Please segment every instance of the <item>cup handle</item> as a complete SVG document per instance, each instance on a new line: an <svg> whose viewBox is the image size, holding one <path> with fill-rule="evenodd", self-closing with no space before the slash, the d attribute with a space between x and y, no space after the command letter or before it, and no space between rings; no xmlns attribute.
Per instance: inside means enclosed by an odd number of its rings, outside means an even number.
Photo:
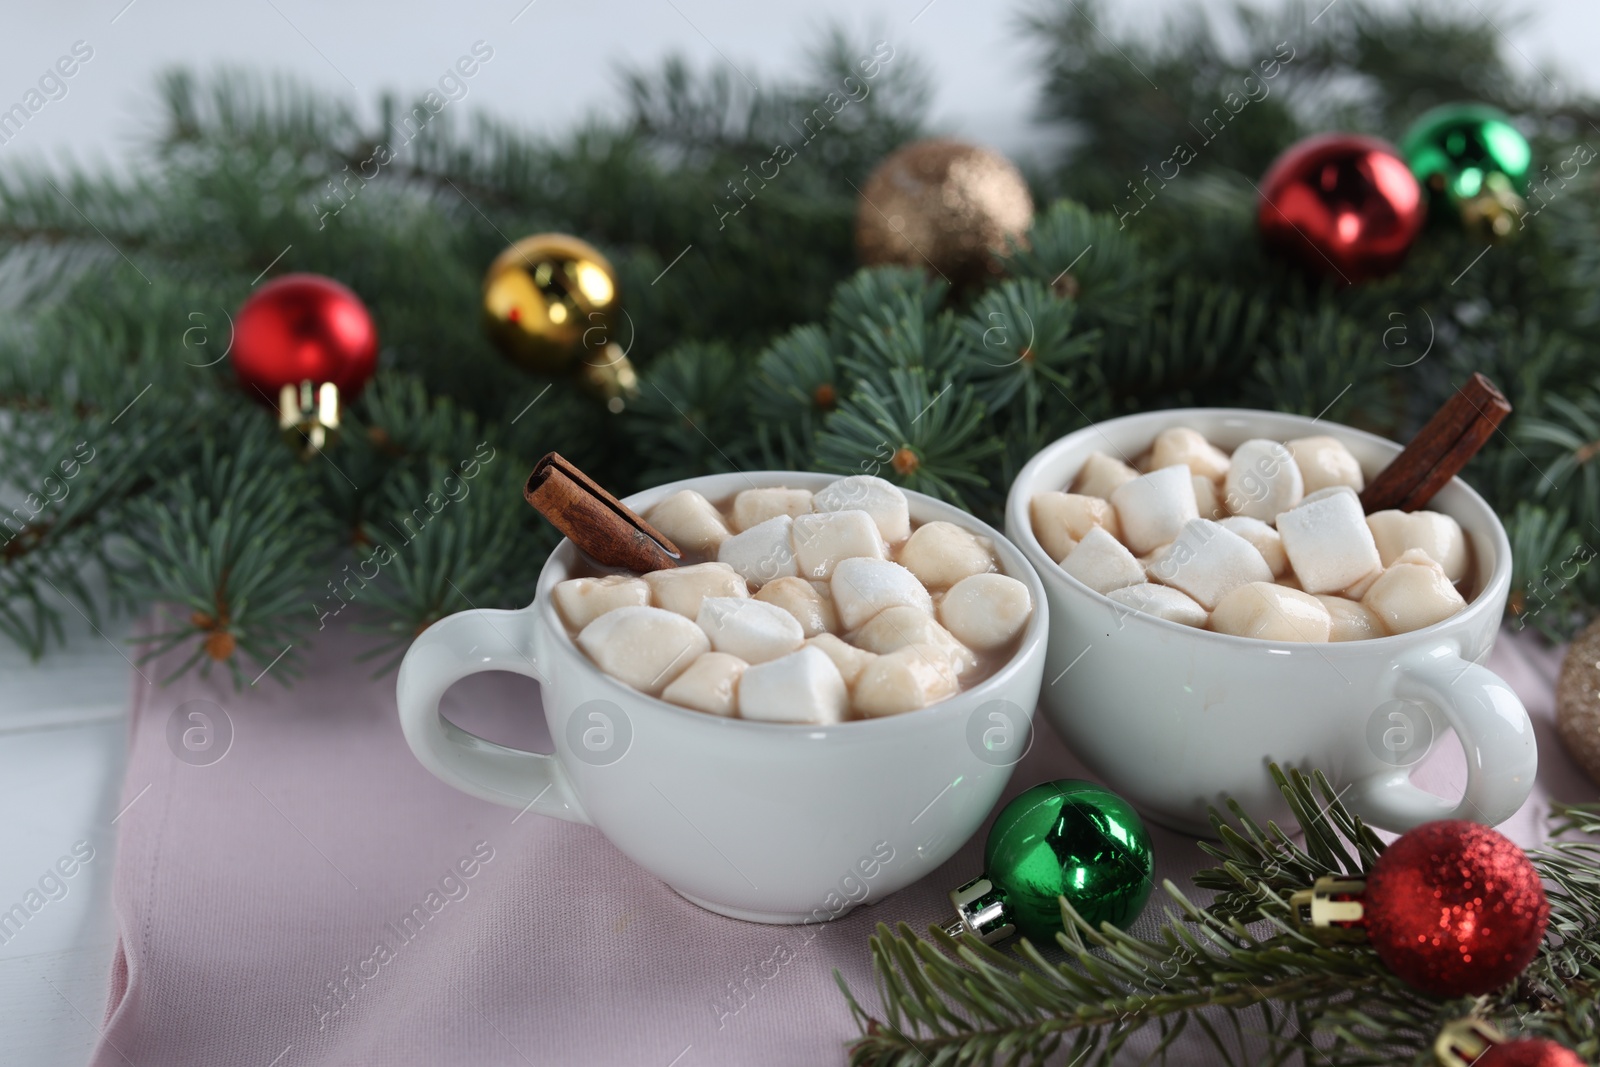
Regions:
<svg viewBox="0 0 1600 1067"><path fill-rule="evenodd" d="M535 612L531 608L519 610L473 609L437 620L417 637L403 658L396 683L398 709L403 733L416 758L439 779L475 797L574 822L589 823L559 760L553 755L519 750L487 741L448 722L438 711L442 695L454 683L470 675L489 670L512 671L544 683L535 656Z"/></svg>
<svg viewBox="0 0 1600 1067"><path fill-rule="evenodd" d="M1397 832L1437 819L1467 819L1493 826L1511 817L1531 794L1537 771L1537 747L1532 725L1524 705L1504 680L1484 667L1463 658L1453 646L1441 645L1404 654L1398 659L1394 697L1428 704L1440 709L1460 741L1466 756L1467 780L1462 798L1456 804L1420 789L1409 781L1409 766L1389 769L1355 783L1351 791L1351 807L1374 824Z"/></svg>

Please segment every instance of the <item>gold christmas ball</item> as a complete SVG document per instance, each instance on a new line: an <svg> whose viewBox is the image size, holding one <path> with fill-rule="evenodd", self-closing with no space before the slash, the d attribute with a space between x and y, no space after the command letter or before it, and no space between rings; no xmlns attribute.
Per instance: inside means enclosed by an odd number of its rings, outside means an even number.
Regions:
<svg viewBox="0 0 1600 1067"><path fill-rule="evenodd" d="M570 234L548 233L525 237L504 250L490 265L483 283L483 318L492 343L512 362L528 370L548 374L571 372L586 390L604 400L611 411L621 411L626 399L638 393L635 372L615 334L621 315L616 271L596 248Z"/></svg>
<svg viewBox="0 0 1600 1067"><path fill-rule="evenodd" d="M1577 636L1568 648L1560 671L1556 691L1557 728L1563 744L1569 754L1595 784L1600 785L1600 620L1596 620Z"/></svg>
<svg viewBox="0 0 1600 1067"><path fill-rule="evenodd" d="M892 152L872 172L861 191L855 233L859 259L868 266L896 264L930 269L959 287L979 283L1000 273L992 257L1023 237L1033 221L1033 204L1026 184L1016 167L996 152L947 139L915 141Z"/></svg>

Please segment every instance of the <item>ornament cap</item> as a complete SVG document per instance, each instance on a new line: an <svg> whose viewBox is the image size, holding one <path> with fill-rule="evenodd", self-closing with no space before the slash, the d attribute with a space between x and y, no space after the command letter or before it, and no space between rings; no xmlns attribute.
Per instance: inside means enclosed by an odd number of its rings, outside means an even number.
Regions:
<svg viewBox="0 0 1600 1067"><path fill-rule="evenodd" d="M1358 925L1363 921L1364 908L1360 898L1366 888L1366 881L1335 876L1321 876L1310 889L1301 889L1291 895L1290 902L1293 918L1300 926L1319 929L1333 929L1348 928Z"/></svg>
<svg viewBox="0 0 1600 1067"><path fill-rule="evenodd" d="M1441 1067L1471 1067L1488 1049L1505 1041L1506 1036L1485 1020L1475 1017L1467 1017L1452 1021L1442 1028L1434 1044L1435 1055Z"/></svg>
<svg viewBox="0 0 1600 1067"><path fill-rule="evenodd" d="M957 914L956 918L942 925L941 929L952 936L970 933L977 937L985 944L994 944L1012 937L1017 931L1004 895L988 877L978 877L951 891L949 895Z"/></svg>
<svg viewBox="0 0 1600 1067"><path fill-rule="evenodd" d="M578 377L584 388L592 394L604 399L608 410L614 414L621 413L629 402L640 394L637 373L623 348L615 343L608 343L600 352L583 360L578 370Z"/></svg>
<svg viewBox="0 0 1600 1067"><path fill-rule="evenodd" d="M278 408L279 426L286 440L299 449L303 458L309 458L337 441L340 426L341 404L338 386L331 382L315 383L309 379L296 383L286 383L279 389Z"/></svg>

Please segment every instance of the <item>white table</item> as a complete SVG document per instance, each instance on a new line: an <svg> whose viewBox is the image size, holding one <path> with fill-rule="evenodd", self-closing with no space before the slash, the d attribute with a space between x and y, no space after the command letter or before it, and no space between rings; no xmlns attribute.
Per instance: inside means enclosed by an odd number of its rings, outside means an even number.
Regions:
<svg viewBox="0 0 1600 1067"><path fill-rule="evenodd" d="M7 1062L21 1067L80 1067L89 1059L104 1012L117 930L109 906L116 827L124 767L130 678L142 685L123 655L137 660L137 651L127 646L128 621L120 620L100 635L68 608L70 641L35 663L8 642L0 642L0 868L0 923L13 905L24 905L28 894L80 840L93 847L93 858L68 878L46 882L43 904L16 929L14 918L0 928L0 1041Z"/></svg>

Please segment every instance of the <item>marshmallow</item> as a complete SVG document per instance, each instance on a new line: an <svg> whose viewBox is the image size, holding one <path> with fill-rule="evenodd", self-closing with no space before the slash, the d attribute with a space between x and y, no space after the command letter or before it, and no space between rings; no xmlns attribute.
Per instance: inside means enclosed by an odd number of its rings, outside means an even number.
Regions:
<svg viewBox="0 0 1600 1067"><path fill-rule="evenodd" d="M1209 614L1204 607L1178 589L1151 583L1141 583L1105 594L1112 600L1133 610L1192 627L1205 628Z"/></svg>
<svg viewBox="0 0 1600 1067"><path fill-rule="evenodd" d="M862 510L848 510L799 516L793 520L791 535L798 573L808 579L829 579L838 560L858 557L882 559L887 557L887 549L872 516Z"/></svg>
<svg viewBox="0 0 1600 1067"><path fill-rule="evenodd" d="M848 709L849 697L844 681L829 655L815 647L808 646L770 662L752 665L745 670L737 687L740 717L750 720L828 725L843 722Z"/></svg>
<svg viewBox="0 0 1600 1067"><path fill-rule="evenodd" d="M1329 611L1331 622L1329 640L1335 642L1373 639L1386 635L1377 617L1367 608L1359 602L1338 596L1323 594L1316 597Z"/></svg>
<svg viewBox="0 0 1600 1067"><path fill-rule="evenodd" d="M778 487L766 487L743 490L735 496L731 510L731 520L735 532L742 532L778 516L798 516L812 512L812 495L809 490Z"/></svg>
<svg viewBox="0 0 1600 1067"><path fill-rule="evenodd" d="M553 588L551 595L558 612L567 626L574 630L580 630L599 616L614 609L629 606L647 606L650 600L649 586L639 578L623 575L609 575L600 577L586 577L564 580Z"/></svg>
<svg viewBox="0 0 1600 1067"><path fill-rule="evenodd" d="M710 650L710 643L704 631L691 620L671 611L653 607L630 606L616 609L600 616L578 633L577 644L603 672L634 688L653 695L658 693L699 656Z"/></svg>
<svg viewBox="0 0 1600 1067"><path fill-rule="evenodd" d="M764 601L737 597L705 597L695 621L706 633L714 650L734 655L752 664L767 662L794 651L804 643L805 635L800 622L782 607Z"/></svg>
<svg viewBox="0 0 1600 1067"><path fill-rule="evenodd" d="M1254 546L1268 565L1274 579L1282 579L1289 570L1289 562L1278 531L1263 521L1246 516L1232 516L1219 520L1219 525L1242 537Z"/></svg>
<svg viewBox="0 0 1600 1067"><path fill-rule="evenodd" d="M1278 515L1276 524L1284 550L1303 589L1309 593L1330 593L1346 589L1382 564L1359 499L1351 488L1340 486L1315 493L1297 506Z"/></svg>
<svg viewBox="0 0 1600 1067"><path fill-rule="evenodd" d="M791 542L793 518L784 514L767 520L728 538L718 547L718 561L730 566L750 583L758 587L777 578L799 574Z"/></svg>
<svg viewBox="0 0 1600 1067"><path fill-rule="evenodd" d="M1102 527L1097 526L1090 529L1074 549L1059 562L1064 571L1097 592L1105 593L1146 580L1144 567L1126 547Z"/></svg>
<svg viewBox="0 0 1600 1067"><path fill-rule="evenodd" d="M977 656L931 616L913 607L901 605L884 609L875 616L852 637L859 648L881 655L914 645L926 649L939 649L942 660L959 676L977 666Z"/></svg>
<svg viewBox="0 0 1600 1067"><path fill-rule="evenodd" d="M1426 627L1450 617L1465 608L1465 600L1450 581L1442 566L1420 549L1410 549L1400 555L1371 585L1362 599L1362 604L1376 615L1388 634L1401 634Z"/></svg>
<svg viewBox="0 0 1600 1067"><path fill-rule="evenodd" d="M1174 540L1185 523L1198 517L1199 513L1190 471L1186 466L1175 464L1125 482L1112 493L1111 502L1117 513L1124 543L1135 553L1146 553Z"/></svg>
<svg viewBox="0 0 1600 1067"><path fill-rule="evenodd" d="M1199 517L1215 520L1219 520L1227 516L1227 510L1221 501L1216 482L1201 475L1192 475L1191 479Z"/></svg>
<svg viewBox="0 0 1600 1067"><path fill-rule="evenodd" d="M1071 493L1108 499L1119 486L1138 477L1139 472L1127 464L1097 451L1086 457L1071 486Z"/></svg>
<svg viewBox="0 0 1600 1067"><path fill-rule="evenodd" d="M1151 450L1147 449L1132 460L1132 467L1140 474L1144 474L1156 469L1156 465L1153 460L1153 454Z"/></svg>
<svg viewBox="0 0 1600 1067"><path fill-rule="evenodd" d="M797 620L807 638L823 633L830 633L838 628L830 593L825 597L826 586L821 583L813 583L797 577L783 577L767 583L755 595L755 600L767 602L783 609Z"/></svg>
<svg viewBox="0 0 1600 1067"><path fill-rule="evenodd" d="M989 651L1004 647L1016 638L1027 624L1033 609L1029 590L1023 582L1003 574L986 573L969 576L953 586L939 604L939 617L951 634L968 647L981 651Z"/></svg>
<svg viewBox="0 0 1600 1067"><path fill-rule="evenodd" d="M1249 583L1270 583L1273 574L1261 553L1246 539L1211 520L1195 519L1185 525L1177 538L1154 558L1148 571L1150 580L1180 589L1209 611L1214 611L1222 598L1234 589Z"/></svg>
<svg viewBox="0 0 1600 1067"><path fill-rule="evenodd" d="M1347 486L1359 493L1364 487L1364 478L1359 463L1345 445L1334 437L1320 435L1291 440L1285 443L1301 473L1304 491L1308 493L1332 486Z"/></svg>
<svg viewBox="0 0 1600 1067"><path fill-rule="evenodd" d="M1060 561L1094 525L1104 527L1115 537L1121 538L1121 531L1115 510L1107 500L1093 496L1049 491L1035 494L1030 501L1031 526L1050 559Z"/></svg>
<svg viewBox="0 0 1600 1067"><path fill-rule="evenodd" d="M1157 434L1151 449L1151 469L1158 469L1177 464L1186 465L1193 474L1217 482L1226 476L1231 462L1228 454L1210 443L1200 432L1188 427L1172 427Z"/></svg>
<svg viewBox="0 0 1600 1067"><path fill-rule="evenodd" d="M739 681L748 664L736 656L722 652L712 651L701 655L664 689L661 695L666 701L725 718L738 715L737 689Z"/></svg>
<svg viewBox="0 0 1600 1067"><path fill-rule="evenodd" d="M873 717L897 714L922 708L957 692L959 688L956 672L952 670L939 648L912 645L878 657L865 667L855 685L853 699L855 709L863 715Z"/></svg>
<svg viewBox="0 0 1600 1067"><path fill-rule="evenodd" d="M1278 514L1288 510L1299 503L1304 493L1303 479L1290 451L1279 442L1262 439L1253 439L1243 443L1234 451L1224 483L1224 503L1230 512L1272 522Z"/></svg>
<svg viewBox="0 0 1600 1067"><path fill-rule="evenodd" d="M745 579L725 563L703 563L684 567L668 568L647 573L642 578L649 587L654 606L694 619L698 614L704 597L740 597L749 595Z"/></svg>
<svg viewBox="0 0 1600 1067"><path fill-rule="evenodd" d="M1467 543L1460 525L1450 516L1431 511L1404 512L1396 510L1385 510L1367 516L1367 524L1376 543L1383 566L1388 567L1407 549L1420 549L1441 565L1452 583L1461 582L1466 576L1470 561Z"/></svg>
<svg viewBox="0 0 1600 1067"><path fill-rule="evenodd" d="M996 567L992 544L987 538L981 538L950 522L933 521L924 524L914 531L898 553L898 562L912 572L929 589L945 589L971 575L993 571Z"/></svg>
<svg viewBox="0 0 1600 1067"><path fill-rule="evenodd" d="M877 658L876 654L859 648L846 642L833 634L821 634L806 641L807 646L817 648L826 654L833 662L847 686L853 688L859 676L869 663Z"/></svg>
<svg viewBox="0 0 1600 1067"><path fill-rule="evenodd" d="M719 511L707 498L694 490L680 490L656 504L645 515L645 520L684 552L713 553L730 534Z"/></svg>
<svg viewBox="0 0 1600 1067"><path fill-rule="evenodd" d="M933 609L931 597L916 576L901 565L889 561L864 558L850 558L839 562L835 568L830 587L839 624L847 631L859 628L884 608L900 605L909 605L931 614Z"/></svg>
<svg viewBox="0 0 1600 1067"><path fill-rule="evenodd" d="M1211 615L1210 626L1216 632L1280 642L1325 642L1329 640L1331 621L1329 609L1313 595L1268 582L1253 582L1234 589L1220 600Z"/></svg>
<svg viewBox="0 0 1600 1067"><path fill-rule="evenodd" d="M898 544L910 535L909 505L906 496L900 489L884 479L865 475L857 475L839 479L813 495L813 507L816 512L859 510L867 512L877 525L883 539L891 544Z"/></svg>

